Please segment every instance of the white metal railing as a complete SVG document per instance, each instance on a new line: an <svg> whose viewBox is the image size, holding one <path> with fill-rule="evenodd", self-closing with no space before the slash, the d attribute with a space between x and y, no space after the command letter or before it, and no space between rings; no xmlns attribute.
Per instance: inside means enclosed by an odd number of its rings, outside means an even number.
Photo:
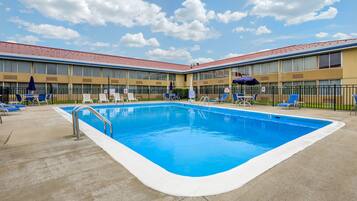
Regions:
<svg viewBox="0 0 357 201"><path fill-rule="evenodd" d="M77 141L78 140L80 139L79 120L78 116L78 112L84 109L88 109L91 112L104 123L104 133L106 134L107 129L107 125L109 125L110 129L110 137L113 137L113 132L112 123L98 112L93 108L89 106L83 105L82 105L75 107L72 111L73 132L73 135L77 137Z"/></svg>

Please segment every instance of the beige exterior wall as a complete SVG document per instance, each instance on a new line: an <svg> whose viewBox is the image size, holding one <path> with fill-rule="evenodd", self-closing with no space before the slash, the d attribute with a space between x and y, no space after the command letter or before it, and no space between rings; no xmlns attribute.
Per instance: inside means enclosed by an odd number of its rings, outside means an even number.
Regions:
<svg viewBox="0 0 357 201"><path fill-rule="evenodd" d="M353 84L357 85L357 48L353 49L351 49L343 51L342 57L343 73L342 72L343 76L342 83L345 84Z"/></svg>

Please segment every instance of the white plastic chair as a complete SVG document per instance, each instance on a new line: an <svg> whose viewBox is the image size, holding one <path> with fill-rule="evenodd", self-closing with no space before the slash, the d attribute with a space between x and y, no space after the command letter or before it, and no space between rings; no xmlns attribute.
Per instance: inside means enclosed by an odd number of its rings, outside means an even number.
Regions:
<svg viewBox="0 0 357 201"><path fill-rule="evenodd" d="M120 93L113 93L114 103L120 102L121 100Z"/></svg>
<svg viewBox="0 0 357 201"><path fill-rule="evenodd" d="M133 93L129 93L127 95L128 97L128 101L138 101L134 96L134 94Z"/></svg>
<svg viewBox="0 0 357 201"><path fill-rule="evenodd" d="M83 102L83 104L88 103L93 103L93 99L92 101L90 94L82 94L83 96L82 104Z"/></svg>
<svg viewBox="0 0 357 201"><path fill-rule="evenodd" d="M107 94L101 93L99 95L99 102L102 103L106 103L104 102L108 103L109 101L106 95Z"/></svg>

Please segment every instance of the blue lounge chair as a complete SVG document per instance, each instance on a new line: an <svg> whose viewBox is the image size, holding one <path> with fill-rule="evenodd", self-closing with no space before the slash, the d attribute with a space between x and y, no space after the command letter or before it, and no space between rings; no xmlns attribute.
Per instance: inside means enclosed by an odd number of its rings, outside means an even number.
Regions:
<svg viewBox="0 0 357 201"><path fill-rule="evenodd" d="M289 97L288 101L286 102L284 102L277 105L282 108L286 108L299 107L298 100L299 102L299 94L291 94Z"/></svg>
<svg viewBox="0 0 357 201"><path fill-rule="evenodd" d="M215 99L217 100L212 102L216 102L221 103L226 101L229 95L228 93L226 93L222 94L218 99Z"/></svg>
<svg viewBox="0 0 357 201"><path fill-rule="evenodd" d="M12 112L19 111L20 109L14 106L12 106L8 104L0 103L0 110L3 112Z"/></svg>
<svg viewBox="0 0 357 201"><path fill-rule="evenodd" d="M45 94L39 94L38 99L39 105L40 103L44 103L48 104L47 97L47 95Z"/></svg>

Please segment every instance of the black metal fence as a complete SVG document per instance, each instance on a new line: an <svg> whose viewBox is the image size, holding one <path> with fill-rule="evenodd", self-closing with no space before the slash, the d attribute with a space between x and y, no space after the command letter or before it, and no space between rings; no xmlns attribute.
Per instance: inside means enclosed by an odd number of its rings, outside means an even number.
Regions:
<svg viewBox="0 0 357 201"><path fill-rule="evenodd" d="M327 109L340 110L351 110L354 106L356 104L352 94L357 94L357 85L326 85L296 86L243 86L237 85L232 87L231 93L240 93L246 95L253 95L257 94L256 104L266 105L270 105L275 106L280 103L288 100L290 94L299 94L299 106L307 108ZM222 88L218 93L200 93L199 97L204 95L212 98L217 97L225 91ZM217 90L212 90L212 92L217 92ZM201 90L200 90L200 92L205 92Z"/></svg>
<svg viewBox="0 0 357 201"><path fill-rule="evenodd" d="M246 95L252 95L257 94L256 104L277 106L277 104L288 100L290 94L299 94L300 107L311 108L342 110L350 110L355 106L355 101L353 98L353 94L357 94L357 85L322 85L300 86L238 86L232 86L231 93L242 93ZM87 93L91 94L92 99L97 100L99 96L99 93L108 93L108 89L101 87L92 87L90 89L73 87L72 89L64 88L50 88L42 89L34 94L52 94L50 103L80 103L83 97L82 94ZM133 92L139 100L162 100L163 93L166 93L166 88L148 87L147 86L143 88L129 88L129 92ZM0 87L0 102L8 102L17 101L16 94L23 95L28 93L27 88L15 87ZM194 87L194 89L197 93L198 98L204 95L213 98L217 98L219 95L224 93L224 88L229 87L227 86L221 85L217 87L211 86L213 87L200 88ZM115 92L123 94L123 90L119 90ZM227 101L231 101L231 97Z"/></svg>
<svg viewBox="0 0 357 201"><path fill-rule="evenodd" d="M78 88L74 87L71 89L62 87L57 87L49 88L51 87L43 88L39 88L32 93L36 95L43 94L51 94L51 100L48 102L54 104L67 103L78 103L82 102L83 98L83 94L90 94L92 99L96 102L99 98L99 93L105 93L109 95L109 91L106 87L94 86L89 87L85 88L86 87ZM129 93L134 93L135 97L140 100L162 100L163 96L163 93L166 93L166 87L149 87L144 87L127 88ZM18 102L18 99L16 95L19 95L23 98L25 94L31 93L24 87L0 87L0 101L5 103L12 102ZM124 88L120 89L115 89L115 93L120 93L125 99L124 95Z"/></svg>

